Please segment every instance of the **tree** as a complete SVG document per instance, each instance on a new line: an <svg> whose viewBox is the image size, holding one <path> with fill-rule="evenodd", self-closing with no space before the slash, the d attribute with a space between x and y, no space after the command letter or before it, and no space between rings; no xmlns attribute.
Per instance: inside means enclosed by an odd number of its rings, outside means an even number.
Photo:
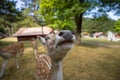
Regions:
<svg viewBox="0 0 120 80"><path fill-rule="evenodd" d="M0 1L0 19L1 17L0 22L0 26L4 28L10 28L7 30L12 30L8 32L12 32L10 33L14 32L12 31L13 27L13 23L19 20L21 15L21 11L20 13L15 7L16 2L14 1L7 0L4 0Z"/></svg>
<svg viewBox="0 0 120 80"><path fill-rule="evenodd" d="M15 22L17 23L14 23L15 29L15 31L19 29L21 27L35 27L39 26L38 17L36 14L36 10L37 12L38 5L37 4L39 3L35 2L38 0L21 0L23 3L21 7L21 16L22 14L21 19L21 20Z"/></svg>
<svg viewBox="0 0 120 80"><path fill-rule="evenodd" d="M23 19L19 21L18 20L15 24L14 22L15 30L16 32L19 28L24 27L35 27L39 26L36 21L32 16L23 16Z"/></svg>
<svg viewBox="0 0 120 80"><path fill-rule="evenodd" d="M43 16L48 24L57 22L58 21L60 22L61 20L61 23L65 21L71 20L72 21L73 19L76 24L76 30L78 37L77 36L78 40L78 44L80 42L81 34L82 26L83 14L86 14L92 10L97 6L99 10L98 11L102 13L98 15L94 14L96 15L94 15L96 19L97 18L103 15L103 13L104 15L106 11L108 11L106 7L107 3L106 4L102 4L105 3L105 2L98 0L49 0L51 1L47 0L42 0L40 3L40 9L39 9L42 16L43 14ZM100 2L101 4L99 4Z"/></svg>
<svg viewBox="0 0 120 80"><path fill-rule="evenodd" d="M106 16L105 15L98 18L88 19L90 18L84 18L83 21L83 26L82 24L83 28L82 26L82 31L89 32L89 33L98 32L106 32L110 30L111 31L115 30L114 29L114 25L115 21L110 19Z"/></svg>
<svg viewBox="0 0 120 80"><path fill-rule="evenodd" d="M119 33L120 33L120 18L117 22L116 20L115 26L115 30Z"/></svg>
<svg viewBox="0 0 120 80"><path fill-rule="evenodd" d="M64 24L64 22L69 21L68 23L74 21L76 23L76 27L77 26L75 31L77 31L77 34L80 35L81 31L82 18L83 14L88 8L90 5L91 4L86 1L85 3L84 0L61 0L63 1L59 0L42 0L40 3L40 9L39 9L41 14L45 19L48 25L49 24L53 23L57 23L62 22L60 23ZM63 28L64 30L65 25Z"/></svg>
<svg viewBox="0 0 120 80"><path fill-rule="evenodd" d="M46 21L49 25L49 23L54 23L54 20L56 23L58 19L58 21L70 20L72 16L72 19L73 17L76 24L77 28L76 26L76 31L78 35L81 35L82 24L82 20L83 14L89 14L90 11L97 7L98 9L98 10L99 14L98 12L96 16L96 12L94 15L96 19L97 18L101 16L106 14L106 12L113 10L113 9L117 11L115 12L119 12L120 10L119 11L119 6L120 6L118 2L120 2L120 1L116 0L113 1L109 0L61 0L63 1L59 0L41 0L40 5L40 12L44 17ZM79 39L78 42L80 42Z"/></svg>

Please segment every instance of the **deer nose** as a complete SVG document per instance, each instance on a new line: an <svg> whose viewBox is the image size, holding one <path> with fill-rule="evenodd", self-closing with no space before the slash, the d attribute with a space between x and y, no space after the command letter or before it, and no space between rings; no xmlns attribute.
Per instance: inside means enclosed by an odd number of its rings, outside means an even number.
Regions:
<svg viewBox="0 0 120 80"><path fill-rule="evenodd" d="M60 32L58 35L62 37L66 40L71 40L73 36L72 35L71 33L67 32Z"/></svg>

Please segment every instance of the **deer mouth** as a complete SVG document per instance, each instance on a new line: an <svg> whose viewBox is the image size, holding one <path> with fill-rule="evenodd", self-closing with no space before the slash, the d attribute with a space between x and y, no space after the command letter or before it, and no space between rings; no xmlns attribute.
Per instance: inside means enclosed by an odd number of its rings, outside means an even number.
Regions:
<svg viewBox="0 0 120 80"><path fill-rule="evenodd" d="M60 42L57 44L60 45L72 44L75 42L71 40L65 40Z"/></svg>

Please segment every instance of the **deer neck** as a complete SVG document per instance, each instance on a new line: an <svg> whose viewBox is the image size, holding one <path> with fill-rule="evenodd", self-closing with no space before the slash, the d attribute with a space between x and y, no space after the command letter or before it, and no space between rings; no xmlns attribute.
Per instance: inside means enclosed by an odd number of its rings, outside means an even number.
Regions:
<svg viewBox="0 0 120 80"><path fill-rule="evenodd" d="M50 76L50 78L48 79L53 80L63 80L62 67L62 61L56 61L58 62L54 61L53 60L53 64Z"/></svg>
<svg viewBox="0 0 120 80"><path fill-rule="evenodd" d="M52 64L52 68L50 76L50 78L48 79L53 80L63 80L62 66L62 61L65 56L67 53L66 51L61 51L57 50L54 48L50 50L48 50L48 54L51 58L53 63Z"/></svg>

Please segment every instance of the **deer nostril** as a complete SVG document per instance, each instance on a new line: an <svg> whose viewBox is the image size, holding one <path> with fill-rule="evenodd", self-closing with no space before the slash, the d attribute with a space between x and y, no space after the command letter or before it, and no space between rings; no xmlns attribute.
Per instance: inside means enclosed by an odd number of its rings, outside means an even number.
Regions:
<svg viewBox="0 0 120 80"><path fill-rule="evenodd" d="M63 32L61 32L57 35L61 36L65 33Z"/></svg>

